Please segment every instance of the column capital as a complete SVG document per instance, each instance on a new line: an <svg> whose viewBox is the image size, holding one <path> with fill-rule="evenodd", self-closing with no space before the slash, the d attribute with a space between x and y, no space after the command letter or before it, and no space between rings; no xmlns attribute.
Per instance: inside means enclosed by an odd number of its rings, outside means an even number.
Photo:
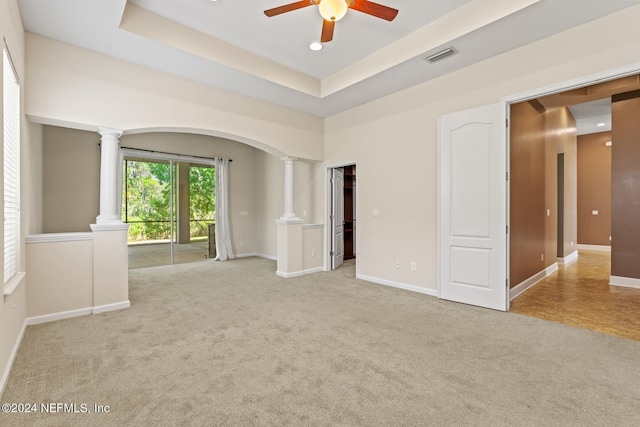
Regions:
<svg viewBox="0 0 640 427"><path fill-rule="evenodd" d="M280 159L286 162L292 162L297 160L300 158L288 156L285 156Z"/></svg>
<svg viewBox="0 0 640 427"><path fill-rule="evenodd" d="M112 136L119 139L123 132L123 130L111 128L103 127L98 127L98 133L102 136Z"/></svg>

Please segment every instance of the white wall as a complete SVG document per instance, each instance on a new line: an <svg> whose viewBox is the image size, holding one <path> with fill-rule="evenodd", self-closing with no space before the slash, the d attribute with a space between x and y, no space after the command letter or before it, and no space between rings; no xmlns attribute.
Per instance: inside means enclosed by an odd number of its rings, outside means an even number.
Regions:
<svg viewBox="0 0 640 427"><path fill-rule="evenodd" d="M94 304L93 285L93 241L90 233L83 233L87 235L81 239L56 242L31 242L27 244L27 261L38 268L30 268L28 272L29 276L28 297L28 317L44 316L64 312L87 309L89 313Z"/></svg>
<svg viewBox="0 0 640 427"><path fill-rule="evenodd" d="M27 73L30 89L27 93L27 113L35 122L96 131L100 126L130 131L148 131L161 128L224 137L245 143L279 156L285 155L314 160L322 160L323 119L177 77L59 42L27 32Z"/></svg>
<svg viewBox="0 0 640 427"><path fill-rule="evenodd" d="M328 118L325 122L325 163L334 164L357 160L359 201L358 231L359 241L357 264L360 274L378 279L436 290L437 232L437 120L441 115L497 102L506 97L638 62L640 58L640 5L617 13L535 43L519 48L469 67ZM410 262L417 262L417 271L409 271ZM372 209L379 209L379 217L372 217ZM394 269L396 260L400 262L401 269Z"/></svg>
<svg viewBox="0 0 640 427"><path fill-rule="evenodd" d="M21 226L23 235L41 230L42 213L41 215L42 201L38 198L42 194L41 171L42 145L40 126L31 126L22 115L21 126L21 189L22 193L21 202ZM26 293L28 278L27 276L11 295L5 296L0 303L0 393L4 388L7 376L25 324L27 310ZM24 33L18 7L16 0L0 1L0 38L4 38L9 49L21 83L22 103L22 110L24 111L25 88ZM24 240L21 245L21 271L26 271L26 256ZM4 135L3 123L0 119L0 135ZM0 184L3 180L3 173L0 173ZM2 70L0 66L0 75Z"/></svg>
<svg viewBox="0 0 640 427"><path fill-rule="evenodd" d="M284 212L284 164L281 159L261 151L257 151L255 167L256 169L255 194L256 198L256 205L262 208L256 212L256 234L257 240L256 253L270 258L275 259L277 254L277 233L276 220L281 217Z"/></svg>

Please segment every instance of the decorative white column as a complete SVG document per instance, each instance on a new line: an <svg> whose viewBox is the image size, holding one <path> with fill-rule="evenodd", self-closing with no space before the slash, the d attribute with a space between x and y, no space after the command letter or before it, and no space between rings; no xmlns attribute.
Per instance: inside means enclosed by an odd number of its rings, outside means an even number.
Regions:
<svg viewBox="0 0 640 427"><path fill-rule="evenodd" d="M303 220L298 217L294 211L294 190L293 183L294 179L293 168L293 162L298 158L288 157L281 158L285 162L284 189L284 212L281 218L276 221L277 225L277 275L285 278L298 276L303 274L302 267L302 226Z"/></svg>
<svg viewBox="0 0 640 427"><path fill-rule="evenodd" d="M285 163L285 168L284 183L285 187L284 196L284 213L280 219L283 220L287 220L300 221L300 218L294 213L294 190L293 183L294 179L293 170L293 162L298 158L288 157L281 158Z"/></svg>
<svg viewBox="0 0 640 427"><path fill-rule="evenodd" d="M122 131L108 128L98 128L101 139L100 199L99 214L96 219L96 224L90 224L93 235L93 312L98 313L126 308L130 306L128 298L128 254L127 237L129 225L121 221L121 213L118 209L118 188L120 168L119 159L119 141Z"/></svg>
<svg viewBox="0 0 640 427"><path fill-rule="evenodd" d="M119 144L119 137L123 134L120 130L105 128L99 128L99 133L101 136L101 155L100 178L100 199L99 214L96 219L96 224L122 224L121 214L118 210L118 172L120 169L118 164L119 154L118 148Z"/></svg>

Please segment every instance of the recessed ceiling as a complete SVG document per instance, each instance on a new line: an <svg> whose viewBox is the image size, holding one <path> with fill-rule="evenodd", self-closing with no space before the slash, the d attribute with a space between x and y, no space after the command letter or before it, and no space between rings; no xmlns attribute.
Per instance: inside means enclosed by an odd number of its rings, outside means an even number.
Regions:
<svg viewBox="0 0 640 427"><path fill-rule="evenodd" d="M581 135L609 131L611 130L611 97L594 101L570 106L569 108L576 121L577 134Z"/></svg>
<svg viewBox="0 0 640 427"><path fill-rule="evenodd" d="M322 21L315 5L274 17L265 17L263 10L294 2L290 0L219 0L130 0L19 0L24 26L27 31L182 77L322 117L330 115L425 81L635 4L640 0L591 1L573 0L381 0L377 2L400 10L397 18L390 22L351 10L336 25L333 41L319 51L311 51L308 44L319 39ZM423 60L427 56L452 45L458 53L433 64Z"/></svg>
<svg viewBox="0 0 640 427"><path fill-rule="evenodd" d="M222 0L215 2L208 0L179 1L173 0L129 0L134 4L218 39L318 79L324 78L367 56L392 42L413 32L427 24L458 8L471 0L423 1L375 0L381 4L400 10L395 20L388 22L350 9L343 19L336 23L333 41L324 45L323 52L315 53L308 50L310 42L319 40L322 26L322 19L315 5L269 18L264 15L264 10L290 3L297 0Z"/></svg>

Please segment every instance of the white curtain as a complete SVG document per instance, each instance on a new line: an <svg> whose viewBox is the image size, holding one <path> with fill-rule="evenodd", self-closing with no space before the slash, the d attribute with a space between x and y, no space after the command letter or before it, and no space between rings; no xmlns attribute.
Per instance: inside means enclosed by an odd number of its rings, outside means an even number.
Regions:
<svg viewBox="0 0 640 427"><path fill-rule="evenodd" d="M229 159L223 158L217 158L215 162L215 200L216 204L215 209L215 240L217 256L216 260L225 260L234 258L231 242L228 209L228 169Z"/></svg>

